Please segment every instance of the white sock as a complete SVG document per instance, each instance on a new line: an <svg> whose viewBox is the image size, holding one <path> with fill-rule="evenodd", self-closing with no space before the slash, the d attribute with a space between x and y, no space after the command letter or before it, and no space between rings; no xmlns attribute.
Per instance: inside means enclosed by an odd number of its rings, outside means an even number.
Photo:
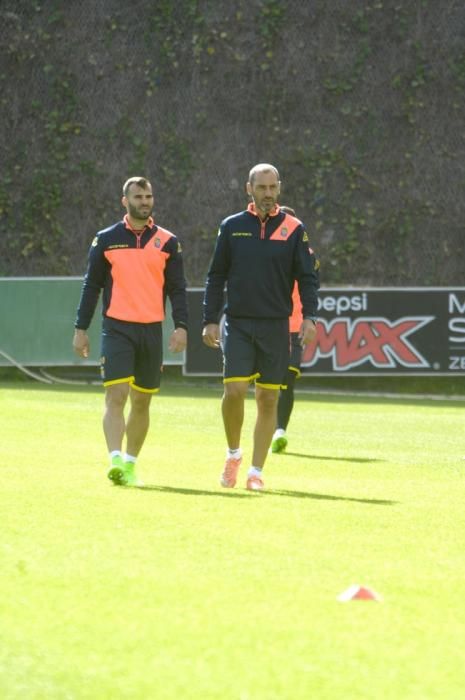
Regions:
<svg viewBox="0 0 465 700"><path fill-rule="evenodd" d="M114 457L122 457L122 454L120 450L114 450L109 453L110 461L111 464Z"/></svg>
<svg viewBox="0 0 465 700"><path fill-rule="evenodd" d="M137 457L131 455L127 453L125 453L124 456L124 462L136 463Z"/></svg>
<svg viewBox="0 0 465 700"><path fill-rule="evenodd" d="M279 429L276 429L274 435L273 434L273 439L277 439L277 438L285 436L285 430L281 428L277 428Z"/></svg>
<svg viewBox="0 0 465 700"><path fill-rule="evenodd" d="M256 476L261 478L262 474L262 468L251 466L248 471L248 477L255 476Z"/></svg>
<svg viewBox="0 0 465 700"><path fill-rule="evenodd" d="M231 458L235 459L239 459L242 455L242 451L241 448L233 449L227 448L227 459Z"/></svg>

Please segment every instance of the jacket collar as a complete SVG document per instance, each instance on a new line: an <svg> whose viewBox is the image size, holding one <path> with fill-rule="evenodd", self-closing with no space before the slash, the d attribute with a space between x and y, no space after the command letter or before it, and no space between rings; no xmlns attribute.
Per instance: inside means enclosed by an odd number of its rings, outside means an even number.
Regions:
<svg viewBox="0 0 465 700"><path fill-rule="evenodd" d="M148 227L150 230L154 225L154 219L151 217L149 217L143 229L134 229L131 225L129 221L128 215L126 214L123 219L124 226L132 232L135 233L139 233L144 230Z"/></svg>
<svg viewBox="0 0 465 700"><path fill-rule="evenodd" d="M260 218L256 210L255 206L256 205L252 202L248 204L247 211L252 214ZM273 209L269 212L268 216L275 216L279 214L280 213L280 209L279 205L275 205Z"/></svg>

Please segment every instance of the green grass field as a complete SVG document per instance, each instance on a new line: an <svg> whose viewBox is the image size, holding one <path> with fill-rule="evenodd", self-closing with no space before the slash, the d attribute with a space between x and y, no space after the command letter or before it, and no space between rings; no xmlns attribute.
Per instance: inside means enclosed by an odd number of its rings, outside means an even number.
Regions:
<svg viewBox="0 0 465 700"><path fill-rule="evenodd" d="M105 477L107 462L100 422L104 396L99 388L51 388L29 382L1 384L0 400L3 458L1 491L0 697L5 700L208 699L233 700L313 699L440 700L463 699L465 692L463 649L465 634L465 501L465 403L309 396L296 399L287 455L270 455L266 468L266 494L246 492L244 466L239 488L227 492L218 486L225 450L220 414L221 389L168 384L153 401L151 431L138 465L145 489L113 488ZM374 588L384 601L337 602L337 595L356 582ZM247 402L244 437L245 461L249 460L254 408L252 395Z"/></svg>

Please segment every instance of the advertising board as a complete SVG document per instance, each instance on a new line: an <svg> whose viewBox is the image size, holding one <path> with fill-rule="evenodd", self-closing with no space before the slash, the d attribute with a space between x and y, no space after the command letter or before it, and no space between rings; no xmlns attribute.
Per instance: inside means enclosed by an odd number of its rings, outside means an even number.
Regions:
<svg viewBox="0 0 465 700"><path fill-rule="evenodd" d="M359 288L328 287L320 289L316 340L305 348L302 359L302 372L318 376L353 375L357 376L384 375L452 375L465 374L465 287ZM221 354L204 346L199 333L194 332L194 327L201 328L203 289L190 290L190 334L184 369L184 374L221 375Z"/></svg>

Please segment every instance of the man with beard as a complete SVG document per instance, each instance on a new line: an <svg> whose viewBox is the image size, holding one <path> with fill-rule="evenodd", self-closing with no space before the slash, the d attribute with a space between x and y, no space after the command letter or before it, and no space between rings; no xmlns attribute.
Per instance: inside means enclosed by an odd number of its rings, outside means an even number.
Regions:
<svg viewBox="0 0 465 700"><path fill-rule="evenodd" d="M168 347L173 353L185 350L187 339L187 299L181 247L176 236L156 224L151 216L154 202L151 183L144 177L132 177L124 183L122 203L127 212L123 220L97 233L90 248L87 268L76 318L73 346L79 357L89 357L89 340L87 330L91 322L101 290L103 290L103 311L101 357L101 372L105 389L105 409L103 419L103 428L110 459L108 478L116 485L140 485L135 473L135 464L149 429L149 408L152 396L159 390L162 361L162 327L166 295L170 298L174 327ZM129 396L130 408L126 421L124 411ZM126 436L126 445L123 452L123 441Z"/></svg>
<svg viewBox="0 0 465 700"><path fill-rule="evenodd" d="M220 482L223 487L230 488L235 486L242 457L240 442L244 413L244 401L251 381L255 381L255 396L257 409L251 465L247 474L247 489L261 492L264 487L262 472L275 427L277 401L289 361L289 319L292 309L292 290L296 280L303 309L303 319L299 333L302 346L311 341L316 334L317 292L319 284L315 258L309 249L308 236L300 220L281 210L278 204L281 184L278 171L272 164L260 163L251 169L246 187L251 201L246 211L228 217L221 223L215 248L207 277L204 304L203 342L210 348L220 347L219 316L224 306L223 292L226 285L226 298L223 352L224 366L224 393L222 403L222 413L227 442L226 460Z"/></svg>

